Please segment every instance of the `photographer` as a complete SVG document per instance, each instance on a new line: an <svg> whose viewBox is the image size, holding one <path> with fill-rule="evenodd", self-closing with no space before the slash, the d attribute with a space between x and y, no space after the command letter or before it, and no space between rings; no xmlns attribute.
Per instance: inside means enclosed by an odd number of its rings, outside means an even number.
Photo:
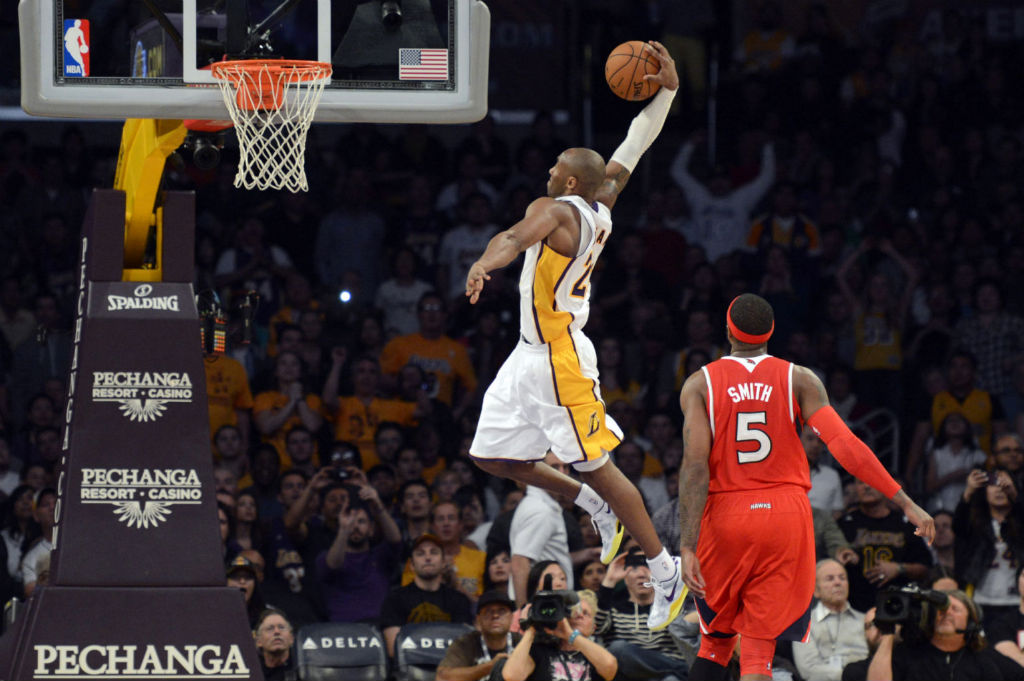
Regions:
<svg viewBox="0 0 1024 681"><path fill-rule="evenodd" d="M877 650L868 667L867 679L871 681L899 681L912 679L916 681L946 681L950 679L961 681L991 681L1022 678L1024 673L1015 673L1012 667L1020 667L1006 658L1010 665L1003 664L989 648L981 628L978 608L963 591L926 592L929 598L948 594L948 605L944 608L933 606L930 602L919 601L924 615L920 629L915 621L902 624L904 640L896 643L895 622L882 622L876 614L875 623L883 633ZM885 608L879 606L879 614Z"/></svg>
<svg viewBox="0 0 1024 681"><path fill-rule="evenodd" d="M594 632L593 618L584 616L589 605L584 600L575 604L570 625L569 602L579 600L572 591L550 591L550 580L546 580L545 590L537 593L526 607L528 618L524 623L523 637L508 658L497 663L491 673L490 681L551 681L556 678L574 681L596 681L600 678L610 681L615 677L618 667L615 657L599 644L589 638Z"/></svg>

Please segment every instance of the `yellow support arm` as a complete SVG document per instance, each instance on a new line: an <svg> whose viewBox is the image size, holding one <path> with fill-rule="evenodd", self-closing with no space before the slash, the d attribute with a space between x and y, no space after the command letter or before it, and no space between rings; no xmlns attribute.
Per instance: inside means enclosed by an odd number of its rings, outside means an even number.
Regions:
<svg viewBox="0 0 1024 681"><path fill-rule="evenodd" d="M162 264L159 259L162 236L162 212L155 205L166 160L184 141L187 133L182 120L138 119L127 119L124 126L113 188L126 192L124 281L161 281ZM156 230L157 260L155 268L143 266L145 251L151 228Z"/></svg>

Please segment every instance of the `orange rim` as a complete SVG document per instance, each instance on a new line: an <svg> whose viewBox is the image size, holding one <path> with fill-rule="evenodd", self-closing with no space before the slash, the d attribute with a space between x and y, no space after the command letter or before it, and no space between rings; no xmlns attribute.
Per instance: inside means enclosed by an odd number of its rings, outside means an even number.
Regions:
<svg viewBox="0 0 1024 681"><path fill-rule="evenodd" d="M239 70L252 73L259 73L265 69L267 73L278 76L289 71L301 82L305 82L322 79L330 75L332 71L332 67L330 63L304 60L287 60L261 59L259 60L228 60L217 62L211 65L211 71L214 77L219 79L237 81L239 77L234 71Z"/></svg>
<svg viewBox="0 0 1024 681"><path fill-rule="evenodd" d="M236 87L236 103L241 110L270 110L279 109L283 103L285 87L281 87L282 79L288 77L288 84L305 83L320 80L330 76L333 67L329 63L305 60L289 60L259 59L255 60L227 60L211 64L211 73L217 79L229 82Z"/></svg>

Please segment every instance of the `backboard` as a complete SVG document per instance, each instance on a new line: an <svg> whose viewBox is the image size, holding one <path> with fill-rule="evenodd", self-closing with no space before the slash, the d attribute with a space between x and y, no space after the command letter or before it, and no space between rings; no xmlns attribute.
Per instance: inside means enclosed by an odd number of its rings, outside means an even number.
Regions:
<svg viewBox="0 0 1024 681"><path fill-rule="evenodd" d="M332 63L334 73L323 94L315 119L319 122L456 123L476 121L486 113L490 15L484 2L471 0L19 0L22 106L29 114L75 118L227 119L227 109L208 68L210 63L231 54L261 21L272 20L262 33L264 53L289 59L305 59Z"/></svg>

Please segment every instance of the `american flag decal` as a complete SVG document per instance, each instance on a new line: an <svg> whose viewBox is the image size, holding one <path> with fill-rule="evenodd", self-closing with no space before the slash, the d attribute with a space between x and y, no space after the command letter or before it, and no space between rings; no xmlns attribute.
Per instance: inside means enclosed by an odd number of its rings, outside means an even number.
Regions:
<svg viewBox="0 0 1024 681"><path fill-rule="evenodd" d="M439 49L399 48L399 80L448 80L448 49Z"/></svg>

